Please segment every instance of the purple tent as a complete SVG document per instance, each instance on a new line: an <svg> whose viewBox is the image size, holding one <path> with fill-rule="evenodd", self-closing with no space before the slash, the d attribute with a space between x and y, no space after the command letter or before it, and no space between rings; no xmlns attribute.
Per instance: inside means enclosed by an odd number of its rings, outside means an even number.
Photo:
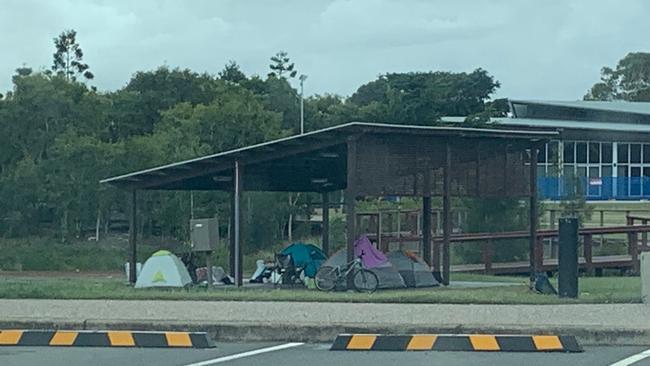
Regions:
<svg viewBox="0 0 650 366"><path fill-rule="evenodd" d="M387 257L380 251L374 247L366 235L363 235L357 239L354 244L354 249L355 257L361 256L362 262L364 268L375 268L383 265L388 262Z"/></svg>

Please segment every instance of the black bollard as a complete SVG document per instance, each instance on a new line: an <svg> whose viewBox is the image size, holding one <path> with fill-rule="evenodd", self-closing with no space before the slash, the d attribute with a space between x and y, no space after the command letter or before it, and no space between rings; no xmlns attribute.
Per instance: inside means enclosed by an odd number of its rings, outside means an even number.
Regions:
<svg viewBox="0 0 650 366"><path fill-rule="evenodd" d="M578 294L578 218L563 218L559 220L559 256L558 287L559 297L577 298Z"/></svg>

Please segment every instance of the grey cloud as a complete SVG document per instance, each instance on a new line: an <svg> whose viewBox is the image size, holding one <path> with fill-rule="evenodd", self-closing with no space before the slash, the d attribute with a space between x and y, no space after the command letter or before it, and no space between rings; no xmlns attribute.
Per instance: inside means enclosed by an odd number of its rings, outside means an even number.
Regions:
<svg viewBox="0 0 650 366"><path fill-rule="evenodd" d="M133 72L155 68L161 64L217 73L230 58L238 61L246 73L265 75L268 69L268 58L281 48L288 51L301 72L310 75L305 89L308 94L330 92L349 95L360 85L386 72L442 70L469 71L480 66L493 74L503 85L497 96L530 97L548 99L578 99L599 76L602 65L612 65L628 52L649 50L646 37L650 28L648 3L643 0L609 1L570 0L566 1L477 0L451 1L396 0L270 1L259 0L203 1L140 0L136 1L26 0L0 0L0 48L4 51L0 63L0 91L10 89L13 70L24 63L35 68L50 67L53 48L51 39L64 29L73 28L79 32L79 40L96 77L92 84L103 90L112 90L124 86Z"/></svg>

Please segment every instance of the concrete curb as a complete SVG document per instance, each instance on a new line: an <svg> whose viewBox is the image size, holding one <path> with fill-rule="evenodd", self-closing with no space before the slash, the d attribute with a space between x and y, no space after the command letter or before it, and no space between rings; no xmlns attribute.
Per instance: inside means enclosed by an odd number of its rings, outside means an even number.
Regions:
<svg viewBox="0 0 650 366"><path fill-rule="evenodd" d="M212 348L216 346L208 334L204 332L146 331L134 331L114 330L104 331L82 330L38 330L6 329L0 331L0 346L20 346L75 347L126 347L149 348Z"/></svg>
<svg viewBox="0 0 650 366"><path fill-rule="evenodd" d="M527 335L531 334L546 335L561 334L575 337L581 345L599 345L650 346L650 329L638 328L608 328L596 326L587 327L518 325L490 326L480 325L406 326L396 324L281 324L270 322L265 323L225 322L149 320L138 321L113 319L89 319L77 322L63 320L13 319L0 319L0 329L27 329L118 330L129 329L135 331L152 331L163 329L172 331L207 332L215 341L290 341L331 343L340 334L370 333L378 334L471 334Z"/></svg>

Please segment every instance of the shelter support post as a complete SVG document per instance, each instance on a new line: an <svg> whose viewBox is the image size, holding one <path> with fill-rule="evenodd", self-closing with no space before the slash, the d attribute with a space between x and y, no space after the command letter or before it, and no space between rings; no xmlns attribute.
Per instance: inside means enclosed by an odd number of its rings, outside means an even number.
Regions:
<svg viewBox="0 0 650 366"><path fill-rule="evenodd" d="M431 253L431 241L432 237L431 232L431 196L425 196L422 201L423 205L422 224L422 257L429 266L433 266L434 262L433 264Z"/></svg>
<svg viewBox="0 0 650 366"><path fill-rule="evenodd" d="M346 251L347 262L350 262L354 260L354 245L356 237L356 217L355 213L356 191L355 187L357 166L356 162L357 158L357 142L355 138L349 138L347 142L347 184L345 192L346 219L347 229L347 246ZM347 281L348 288L352 288L352 277L350 276Z"/></svg>
<svg viewBox="0 0 650 366"><path fill-rule="evenodd" d="M234 257L234 271L235 285L240 288L243 284L243 263L241 241L241 212L240 205L242 190L242 169L240 161L236 159L234 166L234 173L233 177L234 187L234 197L232 210L232 214L234 219L233 224L233 235L234 241L233 245Z"/></svg>
<svg viewBox="0 0 650 366"><path fill-rule="evenodd" d="M322 195L322 243L321 247L326 256L329 256L329 226L330 228L329 219L329 192L323 192Z"/></svg>
<svg viewBox="0 0 650 366"><path fill-rule="evenodd" d="M136 190L132 190L131 193L130 216L129 217L129 281L132 285L136 283L137 269L137 242L136 244L137 236L137 195Z"/></svg>
<svg viewBox="0 0 650 366"><path fill-rule="evenodd" d="M235 278L235 238L234 234L235 218L234 212L235 200L235 194L234 189L230 192L230 221L228 229L229 249L229 273L230 277Z"/></svg>
<svg viewBox="0 0 650 366"><path fill-rule="evenodd" d="M538 145L533 145L530 150L529 193L529 247L530 269L530 281L533 282L535 278L535 274L542 271L543 257L543 244L537 240L538 213L537 190L537 173L538 149Z"/></svg>
<svg viewBox="0 0 650 366"><path fill-rule="evenodd" d="M443 234L442 257L442 281L444 285L449 285L450 281L450 242L452 226L451 223L451 194L450 189L451 151L451 146L447 141L446 145L445 156L445 162L443 172Z"/></svg>

